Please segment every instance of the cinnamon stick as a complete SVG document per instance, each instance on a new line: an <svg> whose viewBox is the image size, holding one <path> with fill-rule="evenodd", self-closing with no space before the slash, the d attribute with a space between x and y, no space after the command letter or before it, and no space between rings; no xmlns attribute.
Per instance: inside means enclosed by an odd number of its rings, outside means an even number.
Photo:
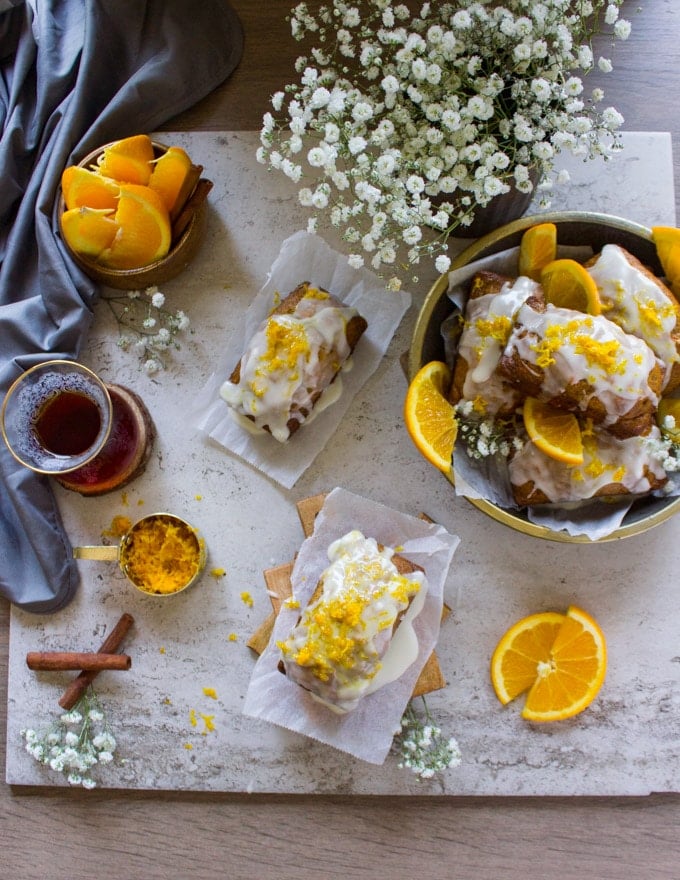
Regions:
<svg viewBox="0 0 680 880"><path fill-rule="evenodd" d="M213 185L212 181L206 178L200 178L197 183L192 194L177 217L172 224L172 241L173 245L179 240L187 228L197 210L205 200Z"/></svg>
<svg viewBox="0 0 680 880"><path fill-rule="evenodd" d="M59 700L59 705L68 711L76 704L84 692L96 677L98 672L94 670L87 670L80 673L69 686ZM134 622L133 616L125 612L100 647L99 652L107 654L117 653L120 646Z"/></svg>
<svg viewBox="0 0 680 880"><path fill-rule="evenodd" d="M92 652L43 652L36 651L27 653L26 660L27 665L30 669L39 671L78 670L92 671L115 670L128 670L131 666L131 658L127 654Z"/></svg>

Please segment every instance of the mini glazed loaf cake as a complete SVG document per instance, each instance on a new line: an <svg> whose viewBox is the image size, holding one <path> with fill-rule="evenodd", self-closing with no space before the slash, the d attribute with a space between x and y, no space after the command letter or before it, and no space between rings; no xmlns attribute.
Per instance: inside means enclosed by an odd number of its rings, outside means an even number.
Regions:
<svg viewBox="0 0 680 880"><path fill-rule="evenodd" d="M305 281L291 292L258 328L249 342L240 361L220 390L220 394L235 414L254 430L265 430L282 443L287 441L309 417L324 392L335 382L367 327L367 322L354 308L345 306L330 293Z"/></svg>
<svg viewBox="0 0 680 880"><path fill-rule="evenodd" d="M411 624L423 607L427 591L427 582L422 569L358 530L353 530L333 542L328 549L329 566L324 571L313 595L287 639L277 643L282 655L282 669L290 679L309 691L313 697L336 713L343 714L355 708L362 697L395 680L415 661L418 655L418 641Z"/></svg>
<svg viewBox="0 0 680 880"><path fill-rule="evenodd" d="M453 404L463 399L476 401L477 407L487 415L509 415L521 404L522 394L497 371L499 361L512 330L517 310L528 300L535 297L542 299L540 285L528 278L512 278L483 270L472 278L463 328L459 342L458 353L454 366L451 389L449 398Z"/></svg>
<svg viewBox="0 0 680 880"><path fill-rule="evenodd" d="M664 392L669 392L680 385L680 307L672 292L635 257L619 245L607 244L598 255L586 264L587 270L596 283L603 313L626 332L644 339L650 347L665 365Z"/></svg>
<svg viewBox="0 0 680 880"><path fill-rule="evenodd" d="M647 434L652 427L664 376L663 365L644 341L623 331L606 317L588 315L548 304L540 308L528 303L518 310L514 327L499 363L500 373L525 395L591 420L619 438Z"/></svg>
<svg viewBox="0 0 680 880"><path fill-rule="evenodd" d="M517 504L521 506L555 503L566 504L598 498L610 498L626 496L641 496L660 488L667 482L665 471L651 453L648 440L660 437L658 429L653 427L648 437L633 437L618 439L604 431L594 429L583 433L584 462L578 466L566 464L546 455L528 441L509 461L508 466L513 495Z"/></svg>

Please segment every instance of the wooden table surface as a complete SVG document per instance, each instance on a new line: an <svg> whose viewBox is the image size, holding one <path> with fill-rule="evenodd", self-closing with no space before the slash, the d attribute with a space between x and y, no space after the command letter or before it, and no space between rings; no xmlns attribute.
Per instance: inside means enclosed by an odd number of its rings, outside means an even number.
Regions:
<svg viewBox="0 0 680 880"><path fill-rule="evenodd" d="M400 799L320 797L263 797L196 794L158 794L50 789L16 789L0 786L1 876L18 880L110 880L135 880L241 878L272 880L384 877L464 878L518 880L530 874L543 878L617 880L680 878L680 794L625 799L451 798ZM613 51L614 73L597 78L606 91L606 101L624 113L626 130L669 130L673 136L675 178L680 178L680 5L677 0L636 0L625 3L623 14L634 24L631 38ZM167 123L166 130L257 130L271 94L287 82L298 47L290 38L285 18L291 0L232 0L244 25L246 39L243 60L229 81L189 111ZM9 607L0 603L0 721L3 773Z"/></svg>

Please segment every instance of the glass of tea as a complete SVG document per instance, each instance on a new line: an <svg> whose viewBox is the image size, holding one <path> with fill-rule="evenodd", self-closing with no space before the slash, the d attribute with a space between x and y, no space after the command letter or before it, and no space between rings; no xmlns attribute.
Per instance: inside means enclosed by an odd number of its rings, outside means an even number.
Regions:
<svg viewBox="0 0 680 880"><path fill-rule="evenodd" d="M4 400L0 414L0 425L3 437L13 455L20 463L37 472L57 476L75 471L95 459L105 446L110 434L113 420L113 409L110 395L106 386L93 371L74 361L54 360L39 364L25 371L11 386Z"/></svg>

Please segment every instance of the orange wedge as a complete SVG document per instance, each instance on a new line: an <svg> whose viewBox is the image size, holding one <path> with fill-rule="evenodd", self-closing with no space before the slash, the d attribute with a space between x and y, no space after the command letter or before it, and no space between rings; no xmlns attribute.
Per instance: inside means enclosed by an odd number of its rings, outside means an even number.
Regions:
<svg viewBox="0 0 680 880"><path fill-rule="evenodd" d="M675 294L680 296L680 229L673 227L654 226L652 230L652 237L656 247L657 254L661 263L665 276Z"/></svg>
<svg viewBox="0 0 680 880"><path fill-rule="evenodd" d="M91 259L98 259L101 253L112 245L114 239L119 230L118 224L114 218L114 213L109 209L95 209L82 206L69 209L63 213L61 219L61 227L64 238L74 252Z"/></svg>
<svg viewBox="0 0 680 880"><path fill-rule="evenodd" d="M606 641L599 625L588 613L572 605L564 615L553 612L545 612L528 616L519 621L504 634L494 651L491 661L491 681L499 700L505 705L523 693L528 693L521 716L528 720L538 722L561 720L574 716L587 708L597 695L605 678L607 661Z"/></svg>
<svg viewBox="0 0 680 880"><path fill-rule="evenodd" d="M80 166L69 166L64 171L61 179L62 195L67 209L85 206L90 208L116 210L119 188L116 182L97 173Z"/></svg>
<svg viewBox="0 0 680 880"><path fill-rule="evenodd" d="M662 434L674 443L680 443L680 399L676 398L662 398L659 403L657 411L657 423L662 432ZM672 417L675 425L665 424L667 417Z"/></svg>
<svg viewBox="0 0 680 880"><path fill-rule="evenodd" d="M558 307L571 309L593 315L598 315L602 312L596 283L583 265L574 260L568 259L558 259L550 262L541 270L540 279L546 301Z"/></svg>
<svg viewBox="0 0 680 880"><path fill-rule="evenodd" d="M451 371L445 363L434 360L421 368L409 385L404 406L404 416L407 430L416 447L427 460L444 473L450 473L452 466L452 456L457 430L454 407L449 403L446 396L451 380Z"/></svg>
<svg viewBox="0 0 680 880"><path fill-rule="evenodd" d="M120 229L111 245L100 254L99 261L112 268L123 269L139 268L160 259L168 253L171 241L171 230L168 212L159 195L145 186L122 184L115 219Z"/></svg>
<svg viewBox="0 0 680 880"><path fill-rule="evenodd" d="M122 139L111 144L104 149L98 161L98 170L101 175L111 178L117 181L139 185L147 185L151 176L154 153L152 142L148 135L143 134Z"/></svg>
<svg viewBox="0 0 680 880"><path fill-rule="evenodd" d="M148 183L149 187L160 195L169 213L172 213L192 166L191 160L187 153L180 147L172 146L153 164L153 169Z"/></svg>
<svg viewBox="0 0 680 880"><path fill-rule="evenodd" d="M542 269L548 264L556 259L557 245L557 229L555 224L548 222L532 226L524 233L520 244L519 259L519 274L530 278L535 281L540 281Z"/></svg>
<svg viewBox="0 0 680 880"><path fill-rule="evenodd" d="M581 465L584 459L581 432L577 418L572 414L554 408L530 396L524 401L523 412L524 425L529 436L537 448L550 457L569 465Z"/></svg>

